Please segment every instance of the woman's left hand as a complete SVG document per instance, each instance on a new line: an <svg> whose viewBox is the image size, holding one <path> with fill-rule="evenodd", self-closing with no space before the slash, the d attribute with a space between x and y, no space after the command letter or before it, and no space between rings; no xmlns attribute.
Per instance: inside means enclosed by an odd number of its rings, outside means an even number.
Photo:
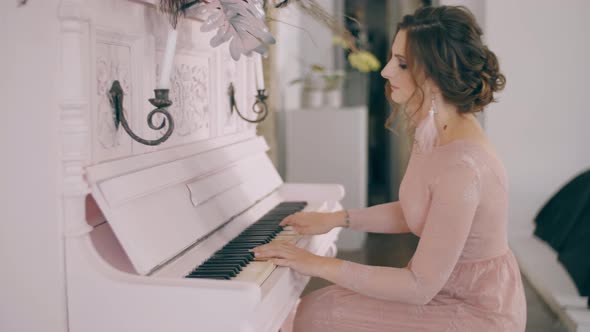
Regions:
<svg viewBox="0 0 590 332"><path fill-rule="evenodd" d="M280 266L286 266L302 274L313 277L317 276L322 264L324 257L315 255L302 248L297 247L290 242L284 241L276 241L252 249L255 254L256 258L268 258L273 263Z"/></svg>

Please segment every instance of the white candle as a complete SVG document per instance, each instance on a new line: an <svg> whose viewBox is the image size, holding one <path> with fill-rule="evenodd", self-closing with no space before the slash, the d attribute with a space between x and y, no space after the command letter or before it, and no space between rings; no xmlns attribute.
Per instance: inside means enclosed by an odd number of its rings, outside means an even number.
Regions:
<svg viewBox="0 0 590 332"><path fill-rule="evenodd" d="M170 28L168 32L166 47L161 65L160 78L159 82L157 86L158 89L169 89L170 83L170 77L176 48L177 34L177 30Z"/></svg>
<svg viewBox="0 0 590 332"><path fill-rule="evenodd" d="M265 88L264 84L264 80L262 64L262 58L260 54L256 53L255 52L254 58L255 56L255 68L256 84L257 90L264 90Z"/></svg>

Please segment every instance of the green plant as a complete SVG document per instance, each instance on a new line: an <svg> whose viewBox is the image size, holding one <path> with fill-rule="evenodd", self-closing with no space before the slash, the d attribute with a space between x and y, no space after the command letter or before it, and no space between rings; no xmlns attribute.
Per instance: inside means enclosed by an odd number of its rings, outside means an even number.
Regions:
<svg viewBox="0 0 590 332"><path fill-rule="evenodd" d="M289 83L291 85L301 83L305 84L308 87L315 88L319 88L327 90L331 90L338 89L341 85L345 77L345 71L329 71L323 66L314 64L309 67L308 73L304 77L293 80Z"/></svg>

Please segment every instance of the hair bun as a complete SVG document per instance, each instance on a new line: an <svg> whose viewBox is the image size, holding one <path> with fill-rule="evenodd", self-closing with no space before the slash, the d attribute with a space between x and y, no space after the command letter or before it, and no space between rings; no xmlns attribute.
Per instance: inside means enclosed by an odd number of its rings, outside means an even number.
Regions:
<svg viewBox="0 0 590 332"><path fill-rule="evenodd" d="M473 102L475 107L482 110L485 106L494 101L493 93L501 90L505 87L506 79L504 75L500 73L498 60L495 54L486 46L484 46L485 62L480 75L480 88L477 89L477 95Z"/></svg>

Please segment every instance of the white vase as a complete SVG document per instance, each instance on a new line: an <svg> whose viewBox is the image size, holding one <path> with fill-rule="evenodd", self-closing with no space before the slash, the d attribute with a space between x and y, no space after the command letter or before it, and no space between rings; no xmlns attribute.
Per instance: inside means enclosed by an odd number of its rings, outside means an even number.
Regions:
<svg viewBox="0 0 590 332"><path fill-rule="evenodd" d="M305 108L318 108L322 106L324 97L323 94L323 90L319 89L314 89L304 88L302 91L302 107Z"/></svg>
<svg viewBox="0 0 590 332"><path fill-rule="evenodd" d="M332 89L328 90L325 90L323 95L324 99L323 104L324 102L324 107L325 106L333 108L340 108L342 105L342 89Z"/></svg>

